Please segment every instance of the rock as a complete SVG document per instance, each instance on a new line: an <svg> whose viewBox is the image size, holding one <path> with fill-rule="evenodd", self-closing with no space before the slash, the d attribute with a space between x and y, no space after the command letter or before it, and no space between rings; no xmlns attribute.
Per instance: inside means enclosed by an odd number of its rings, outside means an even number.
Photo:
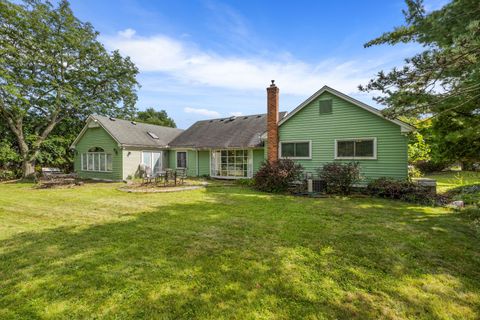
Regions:
<svg viewBox="0 0 480 320"><path fill-rule="evenodd" d="M464 201L458 200L460 201L454 201L448 204L449 207L456 208L464 208L465 204L464 206Z"/></svg>

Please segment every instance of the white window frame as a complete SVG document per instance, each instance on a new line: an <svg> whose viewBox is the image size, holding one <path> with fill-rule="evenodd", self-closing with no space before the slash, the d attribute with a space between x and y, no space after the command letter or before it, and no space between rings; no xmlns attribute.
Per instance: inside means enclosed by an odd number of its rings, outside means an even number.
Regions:
<svg viewBox="0 0 480 320"><path fill-rule="evenodd" d="M353 138L335 139L334 144L334 159L337 160L377 160L377 138L375 137L363 137L361 138ZM373 141L373 156L371 157L356 157L355 155L352 157L339 157L338 154L338 142L345 141L355 141L358 140L368 140ZM355 153L355 146L354 148L354 155Z"/></svg>
<svg viewBox="0 0 480 320"><path fill-rule="evenodd" d="M184 169L188 168L188 151L186 150L177 150L175 154L176 155L175 160L175 168L178 169ZM181 152L185 153L185 167L178 167L178 153Z"/></svg>
<svg viewBox="0 0 480 320"><path fill-rule="evenodd" d="M284 141L279 141L279 158L282 159L302 160L311 160L312 158L312 141L310 140L282 140ZM309 156L307 157L282 157L282 144L285 143L308 143L309 145Z"/></svg>
<svg viewBox="0 0 480 320"><path fill-rule="evenodd" d="M81 154L81 171L90 172L113 172L113 156L104 151L102 152L85 152ZM92 160L93 168L89 168L89 158L90 156L95 157L93 156L97 154L98 154L99 160L99 166L98 170L95 170L95 159ZM103 154L104 158L105 170L100 170L100 155ZM108 160L108 155L110 155L112 160L112 170L108 170L108 163L107 158ZM84 169L84 162L85 161L86 161L86 169ZM84 160L84 154L86 159Z"/></svg>
<svg viewBox="0 0 480 320"><path fill-rule="evenodd" d="M162 171L164 170L163 157L163 151L141 150L141 162L142 166L144 163L144 153L150 153L150 167L152 171L153 174L154 172L154 165L153 160L154 162L153 155L155 153L159 153L160 155L159 160L160 158L160 171Z"/></svg>
<svg viewBox="0 0 480 320"><path fill-rule="evenodd" d="M253 176L253 151L252 149L242 148L231 148L227 149L212 149L211 148L209 157L210 159L210 176L214 178L225 179L239 179L252 178ZM223 176L214 174L216 170L217 170L215 165L218 163L214 163L212 158L214 153L216 152L227 151L237 151L235 150L240 150L247 151L247 165L246 176Z"/></svg>

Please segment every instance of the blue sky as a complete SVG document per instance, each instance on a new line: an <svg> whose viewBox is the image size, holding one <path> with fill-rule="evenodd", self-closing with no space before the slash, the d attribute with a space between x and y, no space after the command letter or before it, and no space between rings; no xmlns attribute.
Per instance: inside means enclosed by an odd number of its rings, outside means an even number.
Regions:
<svg viewBox="0 0 480 320"><path fill-rule="evenodd" d="M194 1L86 0L72 0L73 11L81 20L91 22L100 33L100 39L109 50L118 49L125 55L130 56L140 69L139 80L140 84L138 109L150 107L167 110L180 128L186 128L197 120L234 115L264 113L266 108L266 88L274 78L280 89L280 109L290 111L322 86L327 85L375 106L370 95L358 92L357 85L366 83L377 71L401 64L404 58L410 56L420 49L414 45L386 46L363 49L363 43L403 23L402 9L406 6L402 0L332 1L233 1L224 2L209 0ZM428 9L435 9L444 4L445 0L430 0L425 2Z"/></svg>

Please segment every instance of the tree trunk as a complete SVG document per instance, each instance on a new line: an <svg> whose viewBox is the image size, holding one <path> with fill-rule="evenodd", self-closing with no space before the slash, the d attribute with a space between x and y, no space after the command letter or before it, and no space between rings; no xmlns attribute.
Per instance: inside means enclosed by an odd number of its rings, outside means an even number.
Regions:
<svg viewBox="0 0 480 320"><path fill-rule="evenodd" d="M35 176L35 160L32 160L24 159L22 164L23 178L27 178L27 179L36 177Z"/></svg>

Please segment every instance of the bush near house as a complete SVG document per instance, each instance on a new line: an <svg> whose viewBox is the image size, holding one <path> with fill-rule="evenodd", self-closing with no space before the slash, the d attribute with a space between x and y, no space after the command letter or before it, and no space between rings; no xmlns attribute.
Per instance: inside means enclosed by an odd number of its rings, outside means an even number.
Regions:
<svg viewBox="0 0 480 320"><path fill-rule="evenodd" d="M422 161L415 161L414 166L424 174L426 174L436 172L440 172L445 169L451 164L443 161L424 160L420 160Z"/></svg>
<svg viewBox="0 0 480 320"><path fill-rule="evenodd" d="M255 175L253 184L256 189L261 191L277 193L284 192L288 190L292 183L300 179L303 173L303 167L292 160L288 159L280 159L276 161L268 161L264 162Z"/></svg>
<svg viewBox="0 0 480 320"><path fill-rule="evenodd" d="M431 193L429 189L418 185L410 181L402 181L384 177L371 181L367 186L366 192L370 195L383 198L400 200L409 202L425 204L433 204L437 197Z"/></svg>
<svg viewBox="0 0 480 320"><path fill-rule="evenodd" d="M317 169L320 179L325 181L326 185L326 189L327 193L337 193L347 195L351 193L354 185L361 180L360 173L360 167L358 162L342 163L335 163L326 163L322 168Z"/></svg>

